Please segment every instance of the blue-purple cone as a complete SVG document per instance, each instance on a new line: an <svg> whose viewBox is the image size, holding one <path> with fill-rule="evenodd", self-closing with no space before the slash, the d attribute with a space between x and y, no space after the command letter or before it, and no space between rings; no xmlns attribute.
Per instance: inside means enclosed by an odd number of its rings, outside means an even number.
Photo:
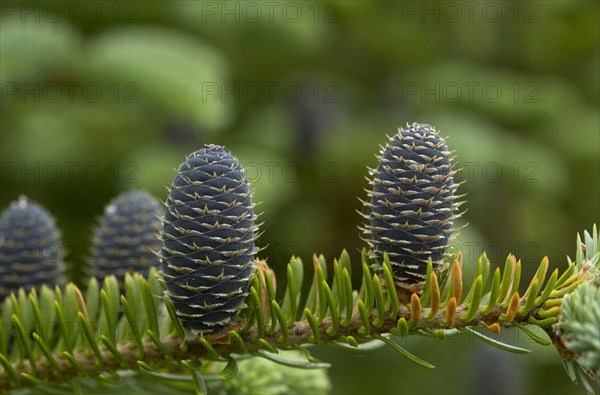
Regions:
<svg viewBox="0 0 600 395"><path fill-rule="evenodd" d="M164 211L159 201L147 192L139 190L133 190L121 194L114 198L106 207L94 235L94 249L92 253L92 266L93 274L96 278L101 279L109 275L115 275L122 285L126 274L136 272L146 276L151 267L159 268L159 259L156 254L160 249L162 244L158 234L160 230L160 219Z"/></svg>
<svg viewBox="0 0 600 395"><path fill-rule="evenodd" d="M167 286L166 296L173 302L178 317L184 326L196 334L208 334L223 328L233 320L248 292L249 283L255 266L257 228L249 184L243 168L237 160L220 146L206 145L205 147L189 155L179 168L170 189L162 231L163 245L161 256L162 273Z"/></svg>
<svg viewBox="0 0 600 395"><path fill-rule="evenodd" d="M60 235L53 217L46 209L25 196L20 196L18 200L11 203L0 217L0 299L22 287L27 290L45 284L51 287L63 283L65 269L63 260L64 252Z"/></svg>
<svg viewBox="0 0 600 395"><path fill-rule="evenodd" d="M379 163L376 169L372 170L370 184L372 188L368 193L368 201L364 203L368 213L364 215L368 222L363 230L365 239L369 243L376 260L382 263L384 251L390 258L395 279L398 285L410 286L424 282L426 273L428 259L432 260L434 271L440 268L450 237L454 230L453 221L459 216L455 193L458 184L454 183L451 155L443 139L431 125L414 123L398 131L382 149L378 157Z"/></svg>

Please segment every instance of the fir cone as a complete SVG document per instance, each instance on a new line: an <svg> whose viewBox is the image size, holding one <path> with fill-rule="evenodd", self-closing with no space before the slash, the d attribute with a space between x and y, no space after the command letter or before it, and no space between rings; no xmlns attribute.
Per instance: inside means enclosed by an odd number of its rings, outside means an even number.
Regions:
<svg viewBox="0 0 600 395"><path fill-rule="evenodd" d="M163 209L159 201L147 192L139 190L135 190L120 194L111 201L106 207L95 232L94 239L95 250L92 259L93 276L100 279L112 274L116 276L121 285L127 272L137 272L146 276L151 267L159 268L159 259L156 254L161 248L161 242L158 234L160 227L160 218L163 213Z"/></svg>
<svg viewBox="0 0 600 395"><path fill-rule="evenodd" d="M167 286L166 296L173 302L178 317L186 328L190 329L194 335L214 332L224 327L233 320L248 292L249 284L255 265L257 229L250 188L243 168L237 160L220 146L206 145L205 147L189 155L179 168L170 189L162 231L163 246L161 254L162 273Z"/></svg>
<svg viewBox="0 0 600 395"><path fill-rule="evenodd" d="M51 286L61 284L64 280L63 248L60 233L51 214L43 207L23 195L5 210L0 217L0 299L22 287L27 290L44 284Z"/></svg>
<svg viewBox="0 0 600 395"><path fill-rule="evenodd" d="M428 259L432 260L434 270L440 270L450 235L454 232L453 221L459 216L456 189L458 185L453 179L452 159L444 140L431 125L414 123L392 136L378 157L379 163L376 169L370 171L372 188L368 193L369 200L364 203L367 213L362 215L369 221L363 230L365 239L369 244L376 260L381 264L384 252L389 256L397 285L416 290L425 280Z"/></svg>

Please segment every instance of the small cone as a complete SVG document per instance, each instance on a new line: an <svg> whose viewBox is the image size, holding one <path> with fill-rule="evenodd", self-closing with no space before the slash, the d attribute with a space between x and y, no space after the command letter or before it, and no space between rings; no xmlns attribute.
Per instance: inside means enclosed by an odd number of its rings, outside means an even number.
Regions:
<svg viewBox="0 0 600 395"><path fill-rule="evenodd" d="M45 284L51 287L63 283L65 269L63 260L64 252L60 235L53 217L47 210L22 194L17 201L12 202L0 217L0 298L4 298L11 292L16 292L21 286L27 290Z"/></svg>
<svg viewBox="0 0 600 395"><path fill-rule="evenodd" d="M123 193L114 198L106 207L94 235L94 244L96 248L93 254L92 260L93 275L100 280L109 275L115 275L122 286L126 272L137 272L146 276L150 268L159 266L159 259L155 253L160 250L161 244L160 239L157 234L160 228L160 218L163 214L163 210L158 200L146 192L138 190Z"/></svg>

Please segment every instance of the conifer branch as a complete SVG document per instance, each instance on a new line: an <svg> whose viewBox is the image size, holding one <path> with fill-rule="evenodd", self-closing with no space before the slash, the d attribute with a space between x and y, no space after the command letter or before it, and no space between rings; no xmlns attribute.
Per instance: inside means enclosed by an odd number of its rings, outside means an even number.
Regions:
<svg viewBox="0 0 600 395"><path fill-rule="evenodd" d="M2 308L3 318L1 352L1 390L43 383L61 382L82 375L95 376L125 368L165 371L190 365L185 361L206 360L231 360L252 355L307 368L321 367L302 345L314 343L331 343L351 348L373 341L383 341L417 364L428 367L433 366L387 340L393 335L401 336L418 334L445 338L464 331L500 348L516 352L527 351L498 341L472 328L479 325L496 334L503 327L520 327L527 323L539 326L553 335L552 324L558 321L558 308L563 296L577 287L583 280L586 270L576 271L573 262L561 276L553 275L549 281L550 290L542 287L548 263L547 259L543 260L527 291L521 298L518 294L519 263L514 257L509 255L503 272L490 276L489 260L483 255L478 262L478 272L463 299L461 290L463 285L461 254L456 255L442 286L429 264L428 281L421 296L415 294L407 301L387 276L389 260L385 260L381 273L374 273L365 251L363 265L366 269L360 291L350 289L348 281L352 263L344 251L338 261L334 259L332 280L328 282L324 257L314 257L315 274L305 306L299 306L302 265L296 257L288 265L288 278L292 280L287 286L283 304L277 303L272 271L260 261L246 304L236 323L219 332L201 337L192 336L170 312L169 303L159 309L158 298L163 292L158 273L152 272L146 280L138 273L125 279L125 294L119 298L115 278L107 276L101 289L93 279L85 294L72 285L52 290L44 288L38 294L34 291L27 296L23 290L4 301ZM290 362L277 357L277 351L302 349L307 357L306 363ZM56 306L56 314L29 314L40 310L39 305ZM41 329L58 325L57 336L51 337ZM300 311L305 312L300 320L295 319Z"/></svg>

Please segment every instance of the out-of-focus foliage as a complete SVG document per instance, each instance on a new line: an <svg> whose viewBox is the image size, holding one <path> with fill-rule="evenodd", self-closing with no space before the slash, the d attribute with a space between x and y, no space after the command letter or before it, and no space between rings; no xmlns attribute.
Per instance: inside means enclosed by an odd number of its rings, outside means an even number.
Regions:
<svg viewBox="0 0 600 395"><path fill-rule="evenodd" d="M144 2L110 2L86 1L71 3L4 2L2 6L0 44L1 115L0 120L0 209L23 193L40 202L55 215L69 254L66 258L72 280L83 282L82 266L90 249L91 228L106 203L119 192L132 188L145 188L164 201L175 167L204 143L224 144L245 165L257 194L265 232L258 242L272 267L283 269L293 253L310 262L311 252L321 252L331 259L345 247L355 259L362 244L357 227L360 222L358 196L364 197L366 165L374 166L376 150L397 127L413 121L431 123L449 137L448 144L456 153L468 209L463 221L471 223L453 243L463 248L466 270L484 248L496 265L510 252L520 257L529 276L544 254L549 256L552 268L564 265L573 235L600 219L600 123L598 109L600 99L599 4L589 1L491 2L469 6L458 1L459 15L442 2L273 2ZM486 392L480 381L463 379L520 366L519 378L510 392L575 392L552 350L535 350L540 359L508 356L487 372L477 372L476 351L422 341L410 346L422 355L434 355L439 369L425 372L408 365L401 380L379 374L399 361L385 352L350 357L327 350L335 392ZM359 383L353 381L353 369L372 369L372 382Z"/></svg>
<svg viewBox="0 0 600 395"><path fill-rule="evenodd" d="M262 358L253 358L240 362L238 374L233 379L223 382L207 382L207 390L227 394L294 394L298 395L307 394L325 394L331 390L331 383L329 382L326 369L311 370L294 368L280 365ZM282 356L291 360L301 362L306 361L305 357L297 352L282 352ZM223 369L224 363L210 364L207 370L216 375Z"/></svg>

